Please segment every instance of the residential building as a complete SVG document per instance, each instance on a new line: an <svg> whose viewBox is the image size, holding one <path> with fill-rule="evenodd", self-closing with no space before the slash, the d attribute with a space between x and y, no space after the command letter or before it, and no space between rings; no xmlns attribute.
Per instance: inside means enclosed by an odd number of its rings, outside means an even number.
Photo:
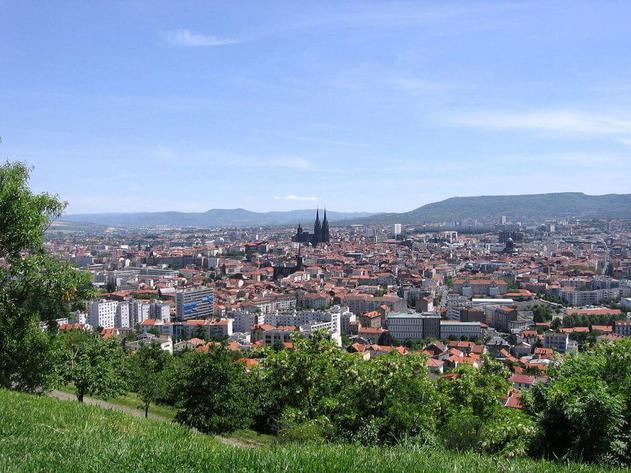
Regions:
<svg viewBox="0 0 631 473"><path fill-rule="evenodd" d="M91 302L88 307L88 324L92 326L95 330L97 327L106 328L115 328L117 319L116 318L119 301L113 301L101 300L99 301Z"/></svg>
<svg viewBox="0 0 631 473"><path fill-rule="evenodd" d="M577 351L578 347L577 342L570 339L570 333L562 333L549 331L544 334L544 339L543 344L544 348L550 348L561 353L572 352Z"/></svg>
<svg viewBox="0 0 631 473"><path fill-rule="evenodd" d="M426 313L422 314L416 313L393 312L387 315L386 324L391 336L397 340L402 342L406 340L418 340L431 338L438 339L440 336L440 316L433 313Z"/></svg>
<svg viewBox="0 0 631 473"><path fill-rule="evenodd" d="M615 333L624 337L631 336L631 320L628 319L626 320L615 321Z"/></svg>
<svg viewBox="0 0 631 473"><path fill-rule="evenodd" d="M214 293L213 289L209 287L199 287L201 288L187 289L176 293L176 320L181 321L210 318L214 315L213 309Z"/></svg>
<svg viewBox="0 0 631 473"><path fill-rule="evenodd" d="M460 339L465 338L468 340L473 340L481 336L481 326L480 322L463 322L447 320L440 320L440 340L446 340L451 338Z"/></svg>

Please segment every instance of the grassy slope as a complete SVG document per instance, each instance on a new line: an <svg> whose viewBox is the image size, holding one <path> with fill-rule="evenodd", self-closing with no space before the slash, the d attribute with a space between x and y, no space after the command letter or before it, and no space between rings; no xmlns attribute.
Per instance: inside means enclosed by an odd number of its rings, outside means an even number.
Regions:
<svg viewBox="0 0 631 473"><path fill-rule="evenodd" d="M131 408L142 411L144 410L143 404L138 395L132 392L130 392L115 398L105 398L98 396L93 396L94 399L99 399L107 401L113 404ZM169 419L174 419L178 410L171 406L152 403L149 408L149 413L152 414ZM71 385L58 387L58 390L70 394L75 395L75 388Z"/></svg>
<svg viewBox="0 0 631 473"><path fill-rule="evenodd" d="M223 445L211 437L195 433L174 424L137 418L95 407L43 397L38 397L0 390L0 472L134 472L141 471L164 472L235 471L288 471L311 472L321 471L456 472L470 473L483 472L587 472L606 471L591 467L576 465L565 466L527 460L511 461L469 454L462 454L422 449L414 450L399 448L365 448L341 445L311 446L289 446L241 449Z"/></svg>

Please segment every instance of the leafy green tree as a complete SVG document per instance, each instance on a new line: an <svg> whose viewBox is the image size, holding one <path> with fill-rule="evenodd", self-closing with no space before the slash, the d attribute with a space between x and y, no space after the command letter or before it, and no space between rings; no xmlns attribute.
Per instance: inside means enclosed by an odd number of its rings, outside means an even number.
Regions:
<svg viewBox="0 0 631 473"><path fill-rule="evenodd" d="M395 351L387 355L382 355L368 362L361 360L355 370L345 373L350 379L346 387L343 399L349 408L343 414L334 418L339 430L350 436L355 429L360 434L365 433L366 427L376 433L379 441L393 444L406 437L420 438L424 442L433 441L437 426L437 415L443 407L444 402L433 381L429 378L426 366L427 356L415 353L404 356Z"/></svg>
<svg viewBox="0 0 631 473"><path fill-rule="evenodd" d="M43 249L44 233L53 220L59 216L66 205L55 197L47 194L33 194L28 187L29 169L21 163L7 163L0 166L0 260L4 261L0 268L0 386L34 392L40 391L50 386L55 380L54 342L51 336L54 331L53 320L66 316L71 310L82 306L82 302L94 294L89 276L54 258ZM42 333L38 326L40 321L47 322L52 333Z"/></svg>
<svg viewBox="0 0 631 473"><path fill-rule="evenodd" d="M549 306L541 304L536 306L533 310L533 322L538 323L546 322L552 320L553 313Z"/></svg>
<svg viewBox="0 0 631 473"><path fill-rule="evenodd" d="M527 414L515 409L504 408L496 411L494 416L481 426L479 434L480 439L479 444L479 449L484 452L492 454L498 454L505 457L509 457L524 456L528 454L537 431L534 421Z"/></svg>
<svg viewBox="0 0 631 473"><path fill-rule="evenodd" d="M631 460L631 339L627 338L619 341L600 343L590 350L568 358L564 363L549 372L551 380L548 384L538 383L524 397L526 408L538 424L538 433L535 443L535 452L546 457L630 465Z"/></svg>
<svg viewBox="0 0 631 473"><path fill-rule="evenodd" d="M346 384L353 381L344 378L347 369L355 364L357 358L339 349L325 333L315 332L311 337L293 336L295 350L270 351L264 362L264 368L258 374L261 387L262 415L257 421L257 427L265 431L277 432L280 426L280 419L284 410L291 408L299 410L305 419L315 419L322 415L330 415L337 414L337 409L343 402L341 394Z"/></svg>
<svg viewBox="0 0 631 473"><path fill-rule="evenodd" d="M418 354L403 356L396 352L367 361L358 355L338 349L325 333L317 333L308 338L294 337L295 349L272 353L263 361L264 367L259 373L264 391L262 406L263 422L256 424L273 431L312 432L316 430L329 440L357 441L364 444L385 442L394 443L405 437L434 438L437 415L442 406L441 397L427 373L425 356Z"/></svg>
<svg viewBox="0 0 631 473"><path fill-rule="evenodd" d="M171 360L171 355L162 349L158 343L153 343L149 344L143 344L138 352L129 357L129 368L128 373L131 387L139 396L143 403L145 417L148 417L149 408L151 403L163 398L167 390L167 379L166 375L168 366Z"/></svg>
<svg viewBox="0 0 631 473"><path fill-rule="evenodd" d="M257 399L251 378L245 370L243 365L235 361L224 346L214 346L207 353L193 352L186 354L185 370L179 387L181 408L176 417L178 422L195 428L203 432L218 434L251 427L257 412Z"/></svg>
<svg viewBox="0 0 631 473"><path fill-rule="evenodd" d="M97 334L90 334L70 344L65 351L65 362L63 370L63 377L66 382L73 384L78 401L83 403L85 395L95 395L105 397L114 397L123 393L125 388L124 375L124 353L119 343L114 339L103 339Z"/></svg>
<svg viewBox="0 0 631 473"><path fill-rule="evenodd" d="M495 420L501 410L505 409L499 400L509 392L510 384L507 380L509 374L504 367L497 362L489 358L485 358L481 368L477 369L470 366L460 366L454 371L455 379L440 379L439 384L439 391L447 397L446 407L441 414L441 422L446 426L443 435L446 446L460 450L478 448L481 437L481 432L486 424Z"/></svg>

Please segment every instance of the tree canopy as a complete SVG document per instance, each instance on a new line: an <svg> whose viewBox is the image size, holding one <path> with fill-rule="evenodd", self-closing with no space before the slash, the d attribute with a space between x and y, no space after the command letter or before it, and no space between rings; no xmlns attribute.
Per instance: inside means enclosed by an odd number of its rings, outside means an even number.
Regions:
<svg viewBox="0 0 631 473"><path fill-rule="evenodd" d="M33 194L28 186L29 170L24 164L8 162L0 166L0 386L30 391L38 391L48 386L54 379L53 343L49 335L38 329L39 322L47 322L50 328L54 330L53 320L63 317L94 293L89 276L56 259L44 250L44 232L51 222L60 215L66 205L50 194Z"/></svg>

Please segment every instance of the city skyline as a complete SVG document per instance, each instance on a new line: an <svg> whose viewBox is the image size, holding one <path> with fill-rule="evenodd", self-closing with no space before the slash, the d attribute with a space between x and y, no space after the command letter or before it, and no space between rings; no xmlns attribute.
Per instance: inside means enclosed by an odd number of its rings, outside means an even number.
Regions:
<svg viewBox="0 0 631 473"><path fill-rule="evenodd" d="M367 2L300 4L277 2L266 4L199 3L93 2L88 5L4 1L0 29L0 159L22 160L33 166L32 189L56 193L70 204L68 213L155 211L204 211L215 207L267 211L322 207L340 211L401 212L450 197L576 191L592 195L631 192L626 176L631 172L630 64L623 60L631 46L628 21L631 5L564 2L371 3Z"/></svg>

